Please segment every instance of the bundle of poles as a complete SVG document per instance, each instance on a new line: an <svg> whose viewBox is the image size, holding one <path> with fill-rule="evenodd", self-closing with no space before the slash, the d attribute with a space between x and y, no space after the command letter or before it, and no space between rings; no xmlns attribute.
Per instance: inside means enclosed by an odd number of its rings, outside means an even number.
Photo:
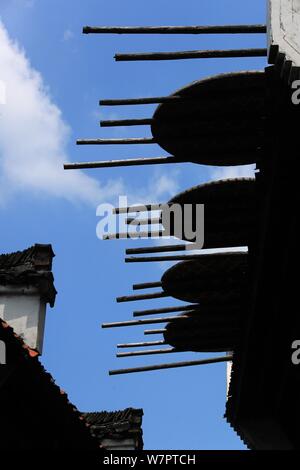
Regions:
<svg viewBox="0 0 300 470"><path fill-rule="evenodd" d="M179 26L121 27L117 26L107 27L95 27L87 26L83 28L83 34L168 34L172 35L241 34L266 34L268 28L263 24L251 25ZM223 49L168 52L127 53L115 55L115 61L150 61L193 59L264 57L268 54L267 48L248 48L246 49ZM184 321L190 312L202 308L197 304L190 304L144 310L133 311L134 320L109 323L103 323L102 328L110 328L178 322ZM64 165L65 170L119 167L142 165L173 164L197 161L197 156L191 155L181 156L166 155L166 156L117 159L106 161L68 163ZM109 374L114 375L161 370L218 363L232 361L233 355L225 353L225 356L200 359L193 361L186 361L115 370L111 370ZM167 103L184 104L195 98L176 95L165 96L113 99L102 100L98 103L102 106L148 105ZM77 145L149 145L157 143L152 136L142 138L96 139L78 139ZM162 253L173 253L193 248L192 244L180 244L137 248L125 250L127 255ZM139 257L128 257L124 260L129 263L140 262L149 262L174 261L194 259L203 255L184 253L165 256ZM112 127L151 126L154 118L147 117L136 119L100 120L100 127ZM138 350L117 353L118 358L126 357L175 353L184 351L173 347L166 348ZM169 296L162 290L157 292L144 294L118 297L116 302L124 302L163 298ZM138 348L162 346L167 344L165 339L153 341L118 344L118 348ZM133 290L161 288L163 284L159 281L133 285ZM145 330L144 335L157 335L166 333L166 328ZM150 219L149 217L136 225L160 224L162 218ZM117 238L124 238L122 233L110 234L106 239ZM166 316L150 317L154 315L167 314L177 312L182 313L178 316ZM128 217L127 224L135 224L134 219ZM154 233L140 232L139 238L143 235L148 236ZM158 230L156 236L162 236L164 231ZM115 213L120 213L125 208L119 208ZM143 315L147 318L140 319Z"/></svg>
<svg viewBox="0 0 300 470"><path fill-rule="evenodd" d="M205 26L201 25L189 26L160 26L138 27L132 26L128 27L112 26L86 26L82 29L84 34L134 34L151 35L155 34L172 35L178 34L182 35L233 34L266 34L267 28L265 24L253 24L251 25L213 25ZM116 61L165 60L196 59L231 58L260 57L266 57L268 52L266 48L251 48L247 49L213 50L203 50L172 52L158 52L131 54L115 54ZM105 168L146 165L185 163L193 160L193 155L183 158L169 155L160 157L135 158L117 159L106 161L68 163L64 165L64 170ZM155 104L174 102L180 102L184 103L192 98L177 96L170 96L150 97L127 99L109 99L100 101L101 106L113 106ZM119 145L152 144L156 143L153 138L145 137L146 138L116 139L81 139L77 141L77 145ZM100 122L101 127L131 126L152 125L152 118L145 118L141 119L129 119L105 121Z"/></svg>
<svg viewBox="0 0 300 470"><path fill-rule="evenodd" d="M139 326L154 324L178 322L188 319L188 313L202 310L200 304L189 304L187 305L182 305L145 310L134 311L132 316L137 319L126 321L122 321L102 324L102 328L113 328ZM224 355L226 356L191 361L187 361L131 368L112 370L108 373L111 375L117 375L140 372L144 372L200 365L211 364L221 362L227 362L232 360L232 355ZM187 350L173 347L168 348L146 349L140 349L132 351L120 352L115 355L118 358L157 355L187 352ZM165 339L160 340L117 344L117 348L125 349L136 348L145 348L153 346L160 346L167 345ZM116 302L126 302L160 298L169 296L162 292L158 292L141 295L127 296L118 297ZM133 285L133 290L152 289L152 288L161 287L161 281L151 282ZM164 334L166 329L155 329L153 330L145 330L143 334L148 335ZM153 315L176 313L174 312L183 314L179 316L173 316L148 318ZM144 316L148 317L142 319L136 318ZM184 315L185 311L187 315Z"/></svg>
<svg viewBox="0 0 300 470"><path fill-rule="evenodd" d="M137 326L142 326L154 324L168 324L187 320L189 312L201 311L201 304L189 304L187 305L182 305L145 310L138 310L133 312L133 320L104 323L101 328L113 328ZM110 375L116 375L139 372L144 372L175 368L209 364L220 362L227 362L233 359L231 355L226 354L226 356L208 359L181 362L141 367L114 370L110 371ZM161 205L150 204L152 205L121 207L115 208L113 212L116 216L122 214L127 217L125 222L132 223L136 220L146 225L152 223L157 224L161 223L161 217L152 218L149 216L143 220L128 216L128 214L136 213L138 211L158 211ZM176 255L149 257L131 257L125 258L125 262L182 261L200 259L207 254L207 250L203 250L199 255L192 252ZM142 254L184 251L188 248L198 250L197 245L181 243L172 245L132 248L126 250L126 254ZM146 349L144 350L140 349L132 351L117 353L117 358L179 353L188 352L188 349L180 349L173 347L166 348ZM149 292L145 294L137 294L117 297L117 302L122 303L164 298L170 296L162 290L156 292ZM126 343L118 344L117 348L146 348L152 346L161 346L169 344L163 339L162 340L142 342ZM162 288L162 281L153 281L134 284L132 287L134 291ZM145 330L145 335L152 335L163 334L168 330L164 329L155 329L153 330ZM127 234L115 233L103 238L107 240L121 238ZM180 313L176 316L165 316L150 317L154 315L169 314L172 313ZM140 232L140 236L146 236L148 232ZM148 236L153 235L154 232L149 232ZM141 319L136 317L147 317ZM161 230L158 235L163 233Z"/></svg>

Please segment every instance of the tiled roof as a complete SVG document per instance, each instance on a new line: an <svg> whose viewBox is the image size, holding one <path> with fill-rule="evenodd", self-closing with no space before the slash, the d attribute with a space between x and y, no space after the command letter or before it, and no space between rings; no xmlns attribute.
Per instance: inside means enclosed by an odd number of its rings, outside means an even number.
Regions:
<svg viewBox="0 0 300 470"><path fill-rule="evenodd" d="M143 410L139 409L127 408L128 409L111 412L87 412L82 414L85 418L91 425L102 426L106 427L112 425L116 425L120 423L128 422L128 423L132 422L136 422L136 420L142 420Z"/></svg>
<svg viewBox="0 0 300 470"><path fill-rule="evenodd" d="M143 445L142 435L142 431L141 427L142 423L143 409L138 409L128 408L124 410L112 412L92 412L82 413L82 415L91 428L92 435L97 438L100 443L101 447L105 447L104 440L114 440L119 441L128 439L132 439L135 443L134 445L136 449L142 449Z"/></svg>
<svg viewBox="0 0 300 470"><path fill-rule="evenodd" d="M17 335L9 325L0 318L0 341L5 342L9 357L7 364L17 364L19 373L27 379L25 385L31 395L31 388L38 384L41 395L41 400L45 400L45 405L52 409L58 423L62 422L84 448L99 450L102 438L118 442L130 439L136 448L142 448L143 443L141 426L143 411L130 408L122 411L110 412L80 413L74 405L69 401L66 393L57 386L51 374L47 372L39 360L39 352L26 344L21 336ZM0 286L29 282L34 283L38 281L40 289L44 285L52 290L52 296L54 300L56 292L53 285L53 277L51 272L53 253L51 245L36 245L25 250L9 254L0 255ZM0 400L4 397L11 396L9 391L4 391L0 380ZM12 394L17 393L18 387L12 377Z"/></svg>
<svg viewBox="0 0 300 470"><path fill-rule="evenodd" d="M51 270L52 266L52 258L55 256L53 251L51 245L36 244L31 247L22 251L12 252L14 253L2 254L0 256L0 270L9 269L24 266L30 267L37 270L42 267L47 270Z"/></svg>
<svg viewBox="0 0 300 470"><path fill-rule="evenodd" d="M54 279L51 271L52 267L52 260L55 255L54 254L51 245L34 244L35 245L23 251L0 255L0 285L32 285L38 288L42 297L53 306L55 301L56 291L54 285Z"/></svg>
<svg viewBox="0 0 300 470"><path fill-rule="evenodd" d="M31 388L30 375L31 371L34 378L38 379L38 383L42 385L42 389L48 399L51 395L52 408L56 404L52 411L55 412L67 421L77 435L82 436L82 440L89 443L90 448L98 449L98 442L94 439L90 433L90 424L84 420L81 414L73 404L69 400L67 395L55 382L51 374L47 372L39 360L39 352L29 347L23 340L21 336L17 335L11 327L0 318L0 340L4 341L8 349L11 344L13 351L11 357L12 361L17 361L18 366L18 370L22 370L22 364L26 368L28 379L25 386ZM0 388L0 397L1 395L1 386Z"/></svg>

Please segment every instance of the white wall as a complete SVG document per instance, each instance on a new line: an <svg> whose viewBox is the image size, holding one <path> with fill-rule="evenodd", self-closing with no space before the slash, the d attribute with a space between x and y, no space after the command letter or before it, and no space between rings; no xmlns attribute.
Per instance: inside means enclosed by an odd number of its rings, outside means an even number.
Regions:
<svg viewBox="0 0 300 470"><path fill-rule="evenodd" d="M127 450L131 451L136 450L136 443L134 438L130 438L126 439L103 439L101 442L101 446L106 450L116 451L117 450Z"/></svg>
<svg viewBox="0 0 300 470"><path fill-rule="evenodd" d="M41 301L38 291L33 288L23 288L20 292L20 288L15 288L18 292L14 292L14 286L10 287L5 287L5 292L3 286L0 292L0 317L10 325L18 335L21 335L27 345L38 350L42 354L45 319L46 309L46 304Z"/></svg>
<svg viewBox="0 0 300 470"><path fill-rule="evenodd" d="M300 66L300 38L299 34L300 24L300 0L268 0L269 32L268 34L269 46L275 45L279 45L279 51L286 54L287 59L292 60L295 66Z"/></svg>
<svg viewBox="0 0 300 470"><path fill-rule="evenodd" d="M226 395L228 400L228 395L230 383L231 378L232 366L232 361L228 361L227 363L227 367L226 372L227 378L226 382L227 386ZM227 355L232 354L232 352L228 353L227 354Z"/></svg>

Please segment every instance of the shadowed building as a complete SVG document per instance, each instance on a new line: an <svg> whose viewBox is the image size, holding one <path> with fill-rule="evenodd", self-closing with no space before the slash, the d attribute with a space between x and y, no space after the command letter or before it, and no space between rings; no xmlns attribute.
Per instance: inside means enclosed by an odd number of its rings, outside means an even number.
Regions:
<svg viewBox="0 0 300 470"><path fill-rule="evenodd" d="M78 145L157 144L169 155L160 157L74 163L65 164L65 169L99 168L141 165L188 163L228 167L255 164L254 179L230 179L201 184L176 195L166 203L169 208L176 203L183 211L170 225L170 233L165 231L163 206L148 205L139 211L147 214L142 219L132 215L140 210L136 207L123 207L115 209L114 214L127 214L127 224L146 227L136 235L146 238L175 235L182 243L126 249L126 255L139 255L124 258L127 263L181 261L165 272L161 279L132 285L134 290L161 289L143 294L118 297L117 302L132 302L169 297L188 304L134 311L134 316L146 318L103 324L104 328L127 327L162 323L164 328L145 330L146 335L161 335L154 341L120 344L117 348L141 348L166 345L170 348L143 349L117 354L118 358L192 351L199 353L224 352L220 357L112 370L111 375L143 372L224 362L228 362L226 419L250 449L300 449L299 408L300 370L292 361L292 346L300 337L300 322L297 307L299 257L297 248L298 190L298 139L300 116L299 100L300 70L300 2L289 0L267 0L268 25L171 26L157 27L85 27L83 33L91 34L264 34L268 48L115 54L116 61L145 61L253 57L266 57L264 70L226 73L195 81L166 96L100 100L102 106L116 106L158 104L153 115L144 119L128 119L100 122L103 127L149 126L149 135L144 138L80 139ZM213 253L194 253L192 243L196 241L176 232L175 225L183 221L186 203L192 206L190 217L195 228L196 205L205 204L205 223L204 248L213 249ZM104 239L133 238L129 233L107 234ZM155 314L175 313L171 316L150 317ZM153 210L159 211L159 217L152 218ZM224 248L232 248L230 253L224 253Z"/></svg>
<svg viewBox="0 0 300 470"><path fill-rule="evenodd" d="M44 368L39 359L42 348L47 303L54 305L56 292L53 281L52 268L53 251L50 245L37 245L24 251L0 256L0 398L1 402L0 433L0 450L98 450L112 447L116 449L125 447L131 449L142 448L142 410L131 409L116 413L96 413L101 422L100 431L95 432L95 424L92 418L93 414L81 413L68 399L66 393L57 386L53 378ZM24 423L24 427L17 424Z"/></svg>

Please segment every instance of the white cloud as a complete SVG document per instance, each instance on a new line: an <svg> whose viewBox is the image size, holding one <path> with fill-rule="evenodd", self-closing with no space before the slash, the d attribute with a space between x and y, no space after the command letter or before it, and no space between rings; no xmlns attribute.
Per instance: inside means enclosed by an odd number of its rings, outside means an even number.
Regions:
<svg viewBox="0 0 300 470"><path fill-rule="evenodd" d="M165 173L160 170L155 171L153 178L148 189L150 196L154 202L167 202L165 201L160 201L160 198L168 196L169 197L173 197L177 193L179 189L179 185L178 180L179 170L175 169Z"/></svg>
<svg viewBox="0 0 300 470"><path fill-rule="evenodd" d="M70 138L70 128L64 121L60 110L52 101L41 75L33 69L23 50L14 42L10 39L4 26L0 21L0 79L5 86L6 104L0 105L0 202L4 203L7 199L21 191L29 191L38 195L43 194L67 199L74 202L96 203L120 193L125 193L121 180L108 181L105 186L101 186L97 180L79 171L63 171L63 163L69 160L66 150L66 146Z"/></svg>
<svg viewBox="0 0 300 470"><path fill-rule="evenodd" d="M217 167L210 170L210 174L213 180L228 179L233 178L250 177L254 177L255 175L255 165L243 165L245 166L241 166Z"/></svg>
<svg viewBox="0 0 300 470"><path fill-rule="evenodd" d="M5 94L6 104L0 104L0 203L21 191L28 191L37 195L41 194L68 199L74 202L84 202L96 204L114 197L119 194L127 194L133 202L139 201L146 202L163 202L178 192L178 168L166 171L159 169L155 170L147 185L141 182L140 189L133 190L132 186L128 194L121 179L106 182L101 186L96 179L80 171L63 171L63 163L69 160L66 149L67 144L70 138L70 129L63 119L61 111L53 102L40 74L34 70L24 52L17 44L10 39L4 26L0 21L0 68L1 96ZM254 166L244 166L242 167L218 167L210 171L212 179L230 178L254 175ZM73 34L69 29L64 32L64 39L68 40Z"/></svg>
<svg viewBox="0 0 300 470"><path fill-rule="evenodd" d="M64 41L68 41L72 39L74 37L74 33L69 29L68 29L64 31L63 38Z"/></svg>
<svg viewBox="0 0 300 470"><path fill-rule="evenodd" d="M178 188L177 180L178 170L165 171L158 169L152 173L147 184L143 179L128 190L121 179L106 181L105 185L100 185L97 180L80 171L63 171L63 163L69 161L66 149L67 144L70 138L70 129L63 119L61 111L53 102L40 73L34 70L24 52L18 45L10 39L4 25L0 22L0 81L5 92L5 104L0 105L0 205L5 203L7 199L25 191L38 196L43 195L61 198L74 202L83 202L97 205L102 202L108 202L117 196L126 194L131 201L153 202L164 201L177 192Z"/></svg>

